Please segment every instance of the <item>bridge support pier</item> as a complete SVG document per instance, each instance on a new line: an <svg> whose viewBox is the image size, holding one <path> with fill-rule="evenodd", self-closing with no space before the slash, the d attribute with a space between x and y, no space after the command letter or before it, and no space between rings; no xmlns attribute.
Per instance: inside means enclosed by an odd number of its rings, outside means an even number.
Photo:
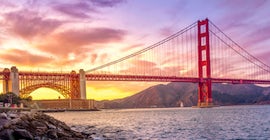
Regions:
<svg viewBox="0 0 270 140"><path fill-rule="evenodd" d="M80 96L80 80L76 72L74 71L73 70L70 74L70 97L72 99L78 99L82 98Z"/></svg>
<svg viewBox="0 0 270 140"><path fill-rule="evenodd" d="M5 68L3 72L4 72L3 88L3 92L5 93L9 92L12 92L19 96L19 76L18 69L14 66L12 66L10 71L8 68Z"/></svg>
<svg viewBox="0 0 270 140"><path fill-rule="evenodd" d="M14 66L11 67L10 80L12 84L12 89L10 90L18 96L19 96L19 76L18 69Z"/></svg>
<svg viewBox="0 0 270 140"><path fill-rule="evenodd" d="M86 99L86 84L85 71L82 69L79 70L80 80L80 95L81 99Z"/></svg>
<svg viewBox="0 0 270 140"><path fill-rule="evenodd" d="M206 20L198 21L198 74L200 75L198 75L200 79L198 87L198 107L209 107L213 106L212 101L212 90L211 73L210 56L210 52L209 33L209 23L208 19L204 19Z"/></svg>
<svg viewBox="0 0 270 140"><path fill-rule="evenodd" d="M7 68L6 67L3 71L3 93L6 93L11 91L11 87L10 74L10 70Z"/></svg>

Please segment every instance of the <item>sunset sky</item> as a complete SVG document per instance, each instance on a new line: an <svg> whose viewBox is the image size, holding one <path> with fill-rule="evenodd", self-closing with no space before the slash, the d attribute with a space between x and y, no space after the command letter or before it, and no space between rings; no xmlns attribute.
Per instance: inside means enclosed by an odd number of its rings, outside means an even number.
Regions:
<svg viewBox="0 0 270 140"><path fill-rule="evenodd" d="M127 55L154 43L176 32L198 20L208 18L250 53L270 65L270 0L2 0L0 3L0 69L13 66L17 66L20 71L61 71L68 72L81 69L87 70ZM115 82L96 82L87 82L87 98L102 100L103 99L113 99L126 97L157 83ZM46 98L57 98L60 94L47 89L40 89L31 94L35 99Z"/></svg>

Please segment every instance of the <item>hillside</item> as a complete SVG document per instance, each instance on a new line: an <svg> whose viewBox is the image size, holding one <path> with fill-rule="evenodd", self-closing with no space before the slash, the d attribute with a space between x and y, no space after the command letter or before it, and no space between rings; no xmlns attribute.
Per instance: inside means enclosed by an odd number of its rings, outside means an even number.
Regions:
<svg viewBox="0 0 270 140"><path fill-rule="evenodd" d="M180 105L180 102L183 102L184 106L192 106L197 104L197 83L170 83L166 85L162 84L150 87L132 96L122 99L115 100L109 101L102 101L97 103L98 107L105 108L134 108L157 107L176 107ZM270 87L262 87L254 85L245 85L217 84L213 84L212 93L213 93L214 103L220 105L228 105L251 104L266 104L270 103Z"/></svg>

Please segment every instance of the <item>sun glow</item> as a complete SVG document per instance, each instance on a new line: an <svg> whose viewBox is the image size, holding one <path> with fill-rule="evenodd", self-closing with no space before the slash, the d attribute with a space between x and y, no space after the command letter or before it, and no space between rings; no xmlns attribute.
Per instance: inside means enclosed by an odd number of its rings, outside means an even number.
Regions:
<svg viewBox="0 0 270 140"><path fill-rule="evenodd" d="M64 96L62 95L58 92L52 89L48 88L40 88L36 90L31 93L30 96L32 96L32 99L35 100L39 100L54 99L59 99L60 96L60 99L64 99Z"/></svg>
<svg viewBox="0 0 270 140"><path fill-rule="evenodd" d="M114 88L114 87L102 89L93 87L87 87L87 99L102 100L111 100L115 99L124 98L128 96L130 96L134 94L134 92L123 91L117 88ZM56 91L52 89L48 88L40 88L29 94L31 95L33 100L38 100L55 99L65 99L65 97L63 95Z"/></svg>
<svg viewBox="0 0 270 140"><path fill-rule="evenodd" d="M111 100L115 99L124 98L128 96L130 96L134 94L133 92L123 91L119 89L113 87L104 89L100 89L92 87L87 87L87 97L88 99L103 100Z"/></svg>

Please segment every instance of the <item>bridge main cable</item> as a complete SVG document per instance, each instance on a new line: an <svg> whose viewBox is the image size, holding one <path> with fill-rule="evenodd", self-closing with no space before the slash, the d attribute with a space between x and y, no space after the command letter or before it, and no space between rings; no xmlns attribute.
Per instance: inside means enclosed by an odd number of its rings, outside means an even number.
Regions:
<svg viewBox="0 0 270 140"><path fill-rule="evenodd" d="M211 24L212 25L230 41L235 45L239 48L237 49L239 49L244 52L247 56L246 56L240 52L239 52L232 46L225 41L214 32L210 29L210 32L225 44L232 49L241 56L243 57L251 63L257 66L263 70L269 72L270 74L270 66L266 64L251 54L243 48L237 43L227 35L217 26L211 21L209 20ZM259 64L258 64L257 63L251 60L252 59L258 62L259 63ZM260 64L262 64L263 65L258 65ZM249 57L251 58L248 58Z"/></svg>
<svg viewBox="0 0 270 140"><path fill-rule="evenodd" d="M197 25L197 22L195 22L191 24L183 29L168 37L158 42L143 49L131 54L116 60L105 64L89 70L84 71L87 73L98 70L103 68L120 62L133 57L143 53L147 51L157 47L171 40L188 31L193 28Z"/></svg>

